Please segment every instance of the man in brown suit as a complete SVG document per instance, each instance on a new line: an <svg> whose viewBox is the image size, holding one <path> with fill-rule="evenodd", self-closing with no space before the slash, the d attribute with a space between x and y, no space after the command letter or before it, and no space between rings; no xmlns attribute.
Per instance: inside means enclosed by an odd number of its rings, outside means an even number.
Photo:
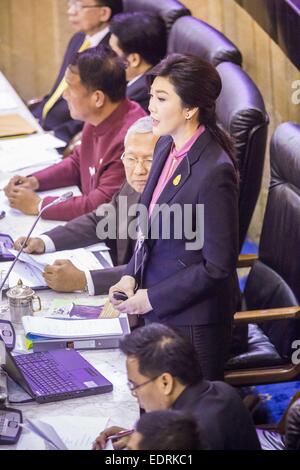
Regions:
<svg viewBox="0 0 300 470"><path fill-rule="evenodd" d="M121 277L125 266L131 257L134 249L135 241L127 236L126 238L120 238L118 234L127 233L129 225L136 219L136 214L131 215L130 208L138 202L146 184L152 163L152 157L157 139L152 133L152 121L150 117L143 117L132 125L125 138L125 151L122 157L126 175L126 182L120 190L113 198L110 204L109 216L97 215L98 210L79 217L63 226L59 226L37 238L30 238L24 251L28 253L42 254L43 253L84 247L104 241L110 249L110 253L115 267L91 271L82 271L76 268L69 260L58 260L52 265L45 268L44 277L49 287L57 292L72 292L78 290L87 290L91 296L107 293L111 285L115 284ZM99 232L97 228L105 216L107 225L114 228L115 235L111 238L99 238ZM24 236L15 241L15 248L19 249L24 241ZM124 201L126 201L128 210L124 211Z"/></svg>

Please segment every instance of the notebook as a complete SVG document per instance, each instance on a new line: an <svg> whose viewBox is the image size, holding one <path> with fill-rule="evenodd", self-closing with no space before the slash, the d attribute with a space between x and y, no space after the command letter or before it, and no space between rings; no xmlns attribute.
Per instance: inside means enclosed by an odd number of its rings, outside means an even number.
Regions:
<svg viewBox="0 0 300 470"><path fill-rule="evenodd" d="M0 138L17 136L24 135L28 135L33 134L37 132L37 130L22 117L18 114L11 114L5 115L0 116Z"/></svg>
<svg viewBox="0 0 300 470"><path fill-rule="evenodd" d="M8 351L5 369L9 376L16 382L34 399L39 403L44 403L80 397L110 392L113 388L112 384L75 350L62 349L57 350L18 355L14 356Z"/></svg>

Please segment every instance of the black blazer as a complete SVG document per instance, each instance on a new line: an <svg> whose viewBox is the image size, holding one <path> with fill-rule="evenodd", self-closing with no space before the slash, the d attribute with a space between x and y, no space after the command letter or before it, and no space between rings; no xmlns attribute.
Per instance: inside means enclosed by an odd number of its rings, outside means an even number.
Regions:
<svg viewBox="0 0 300 470"><path fill-rule="evenodd" d="M135 101L140 104L141 107L148 113L149 113L148 107L149 105L149 88L147 82L146 75L144 74L130 86L127 86L127 97L131 100Z"/></svg>
<svg viewBox="0 0 300 470"><path fill-rule="evenodd" d="M95 211L79 217L69 222L64 226L59 226L44 234L50 237L54 244L57 251L61 250L85 247L104 241L110 249L110 253L115 267L91 271L91 275L93 280L95 291L95 295L106 294L110 287L119 281L123 273L127 263L132 255L135 243L135 241L128 238L124 239L117 238L115 239L99 239L97 235L97 226L103 217L98 217ZM135 219L135 215L129 216L123 213L119 219L120 196L127 197L128 208L137 203L141 195L134 191L127 182L125 183L119 192L113 198L110 204L116 210L116 223L117 233L127 232L128 227ZM114 218L110 223L115 225Z"/></svg>
<svg viewBox="0 0 300 470"><path fill-rule="evenodd" d="M211 450L260 450L260 445L251 416L238 394L232 387L222 382L215 382L203 381L202 383L187 387L173 404L172 408L183 412L192 414L198 423L199 428L202 432L203 438Z"/></svg>
<svg viewBox="0 0 300 470"><path fill-rule="evenodd" d="M158 204L179 204L182 209L188 203L192 209L194 222L196 218L197 204L204 204L204 243L202 249L186 250L186 243L190 241L185 237L184 230L180 239L175 239L173 234L179 223L171 223L171 236L169 240L161 238L161 220L158 215L151 220L152 226L157 222L160 230L158 239L145 241L146 258L142 280L137 272L136 279L141 283L140 287L147 288L149 297L153 310L144 317L146 322L160 322L173 325L195 325L212 324L230 319L236 310L239 296L239 289L236 271L238 255L238 185L236 172L230 158L215 141L207 129L195 143L170 180L158 200ZM148 208L162 170L171 148L172 138L164 137L159 140L155 150L151 172L140 202ZM134 258L133 256L124 273L134 276Z"/></svg>
<svg viewBox="0 0 300 470"><path fill-rule="evenodd" d="M43 109L45 104L57 88L64 76L67 68L75 57L85 38L85 33L79 32L72 37L67 47L62 65L61 66L59 73L51 90L40 102L31 107L31 111L35 117L39 120L41 126L47 131L54 131L55 135L68 143L74 136L82 130L83 125L83 121L73 120L71 117L67 103L61 96L49 112L44 120L42 116ZM102 39L101 44L108 44L110 33Z"/></svg>

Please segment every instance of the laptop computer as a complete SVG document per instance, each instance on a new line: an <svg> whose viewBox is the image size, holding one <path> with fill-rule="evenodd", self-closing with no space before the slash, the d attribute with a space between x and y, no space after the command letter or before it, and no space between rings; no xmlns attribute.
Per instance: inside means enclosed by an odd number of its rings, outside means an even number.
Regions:
<svg viewBox="0 0 300 470"><path fill-rule="evenodd" d="M38 352L30 354L13 355L7 350L5 369L9 376L15 381L33 398L39 403L44 403L110 392L113 388L112 384L75 350L61 349L50 351Z"/></svg>

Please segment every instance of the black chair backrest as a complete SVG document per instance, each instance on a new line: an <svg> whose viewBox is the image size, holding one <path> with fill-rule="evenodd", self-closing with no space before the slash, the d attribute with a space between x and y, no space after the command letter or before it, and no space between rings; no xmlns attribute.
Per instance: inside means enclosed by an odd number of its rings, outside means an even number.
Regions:
<svg viewBox="0 0 300 470"><path fill-rule="evenodd" d="M172 27L169 35L168 46L168 53L188 53L196 55L216 66L220 63L226 61L235 63L238 65L242 65L242 56L240 52L232 42L227 39L224 35L208 24L191 16L185 16L178 19Z"/></svg>
<svg viewBox="0 0 300 470"><path fill-rule="evenodd" d="M145 11L151 12L157 14L163 18L166 24L167 30L169 31L176 20L182 16L191 14L190 10L185 7L182 3L176 0L123 0L124 8L124 12Z"/></svg>
<svg viewBox="0 0 300 470"><path fill-rule="evenodd" d="M294 402L292 406L289 410L287 416L285 432L285 444L287 450L300 450L300 398Z"/></svg>
<svg viewBox="0 0 300 470"><path fill-rule="evenodd" d="M247 74L238 65L228 62L224 62L216 66L222 80L223 88L220 96L217 102L217 106L216 110L219 123L231 136L235 142L236 155L239 166L240 174L240 194L239 203L240 225L240 248L243 243L248 230L260 190L262 178L269 120L261 94L257 87Z"/></svg>
<svg viewBox="0 0 300 470"><path fill-rule="evenodd" d="M252 310L278 308L298 306L299 302L292 290L280 275L262 262L257 260L251 270L246 283L244 294L245 301L247 310ZM260 326L268 337L282 358L289 361L293 352L292 345L294 341L300 338L300 320L282 320L278 321L261 322Z"/></svg>
<svg viewBox="0 0 300 470"><path fill-rule="evenodd" d="M300 300L300 126L295 123L287 122L279 126L272 137L270 154L271 164L271 181L261 237L259 252L259 256L262 261L276 271L289 285L296 297Z"/></svg>

